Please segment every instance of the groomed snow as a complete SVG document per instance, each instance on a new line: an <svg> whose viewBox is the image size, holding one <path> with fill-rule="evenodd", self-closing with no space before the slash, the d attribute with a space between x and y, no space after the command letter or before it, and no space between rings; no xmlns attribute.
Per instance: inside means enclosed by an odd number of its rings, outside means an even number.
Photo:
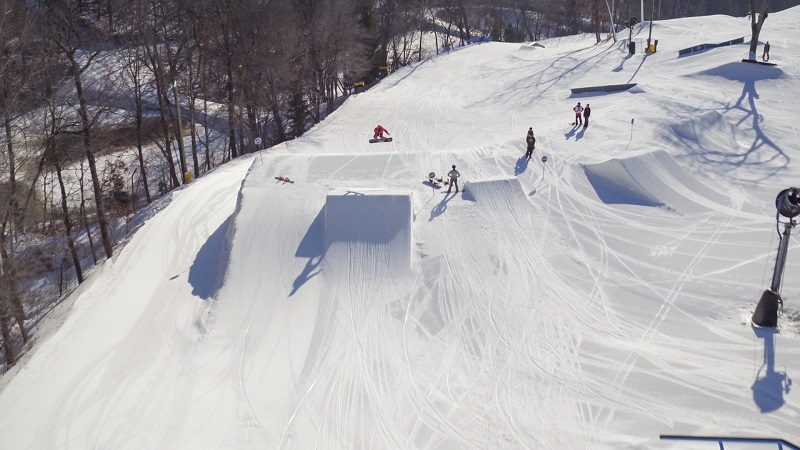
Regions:
<svg viewBox="0 0 800 450"><path fill-rule="evenodd" d="M786 307L776 332L754 329L748 321L762 291L770 285L777 244L774 197L783 189L800 184L794 162L799 142L800 49L794 44L800 7L769 15L761 38L771 42L775 67L743 63L748 44L723 47L679 57L678 49L750 35L747 19L719 16L657 22L653 27L659 53L628 55L625 42L595 44L593 34L546 40L535 51L504 43L473 45L397 71L368 92L349 98L340 109L300 138L218 168L182 190L38 330L33 349L0 382L0 449L104 448L125 449L321 448L417 449L719 449L719 444L661 441L660 434L774 437L800 443L800 393L790 385L800 371L800 246L792 236L782 293ZM454 164L461 173L461 192L448 194L425 183L428 172L445 175ZM629 91L571 95L571 87L638 83ZM574 103L592 106L591 127L570 127ZM368 144L372 128L379 123L392 132L392 143ZM536 131L537 148L531 161L523 159L527 127ZM725 448L776 448L729 444Z"/></svg>

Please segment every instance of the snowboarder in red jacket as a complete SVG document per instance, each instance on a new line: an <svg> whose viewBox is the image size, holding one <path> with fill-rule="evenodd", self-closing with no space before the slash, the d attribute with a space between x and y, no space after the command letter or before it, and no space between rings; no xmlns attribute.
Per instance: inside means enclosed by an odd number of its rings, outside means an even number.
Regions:
<svg viewBox="0 0 800 450"><path fill-rule="evenodd" d="M374 130L374 134L373 139L379 139L383 140L385 139L382 133L386 133L387 135L391 135L390 134L387 129L386 129L380 125L378 125Z"/></svg>

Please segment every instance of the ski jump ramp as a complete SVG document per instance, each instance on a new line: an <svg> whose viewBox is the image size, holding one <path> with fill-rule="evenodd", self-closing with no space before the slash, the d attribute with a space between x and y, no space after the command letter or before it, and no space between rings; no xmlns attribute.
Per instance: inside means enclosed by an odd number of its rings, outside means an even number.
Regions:
<svg viewBox="0 0 800 450"><path fill-rule="evenodd" d="M364 189L335 189L327 194L325 205L325 244L328 249L326 258L337 257L352 261L365 258L372 259L379 264L384 260L392 269L406 269L410 267L411 261L412 233L412 198L410 192Z"/></svg>
<svg viewBox="0 0 800 450"><path fill-rule="evenodd" d="M601 163L583 165L583 171L601 201L607 204L625 204L654 207L666 207L682 212L703 212L716 209L729 201L717 190L700 182L691 174L685 171L666 151L659 150L626 158L609 160Z"/></svg>

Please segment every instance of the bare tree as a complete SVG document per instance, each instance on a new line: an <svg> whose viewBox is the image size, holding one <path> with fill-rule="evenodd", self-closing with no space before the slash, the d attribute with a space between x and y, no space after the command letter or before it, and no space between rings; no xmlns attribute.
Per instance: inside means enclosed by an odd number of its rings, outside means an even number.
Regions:
<svg viewBox="0 0 800 450"><path fill-rule="evenodd" d="M35 173L29 174L25 181L19 179L17 171L26 158L20 158L16 146L21 140L15 132L13 122L32 106L31 87L38 71L28 62L26 54L32 52L35 47L33 31L38 24L34 15L22 1L2 0L0 4L0 68L0 112L4 125L4 133L1 140L5 141L6 151L4 155L6 172L0 175L0 190L3 194L0 203L0 332L6 363L12 364L17 360L12 329L15 322L23 341L29 340L25 326L26 314L17 280L17 253L10 237L24 229L24 216L41 168ZM22 196L25 182L29 183L28 196Z"/></svg>
<svg viewBox="0 0 800 450"><path fill-rule="evenodd" d="M152 202L147 176L148 172L145 162L143 146L145 141L144 120L144 92L143 88L145 84L143 37L142 35L145 24L144 16L145 12L142 0L134 0L131 4L129 19L133 26L126 46L121 49L121 56L124 62L124 66L129 82L131 98L133 103L136 134L136 151L139 164L139 172L147 204Z"/></svg>
<svg viewBox="0 0 800 450"><path fill-rule="evenodd" d="M92 127L100 119L100 112L90 113L84 90L82 74L90 67L100 52L96 50L84 55L84 50L101 40L98 30L84 20L85 4L78 0L62 0L51 2L46 14L46 36L67 61L69 72L74 84L78 105L78 113L84 149L91 176L94 198L104 251L107 258L113 257L113 245L109 222L102 195L101 182L97 169Z"/></svg>

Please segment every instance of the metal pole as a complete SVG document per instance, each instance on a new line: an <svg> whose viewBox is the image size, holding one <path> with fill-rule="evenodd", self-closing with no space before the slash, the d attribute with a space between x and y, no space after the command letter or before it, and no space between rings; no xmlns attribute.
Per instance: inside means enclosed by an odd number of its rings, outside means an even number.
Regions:
<svg viewBox="0 0 800 450"><path fill-rule="evenodd" d="M640 22L641 24L645 17L644 12L644 0L641 0L641 8Z"/></svg>
<svg viewBox="0 0 800 450"><path fill-rule="evenodd" d="M795 223L791 222L788 222L783 225L785 226L778 252L776 258L776 262L773 274L772 284L770 289L777 294L782 283L782 278L787 257L790 232Z"/></svg>
<svg viewBox="0 0 800 450"><path fill-rule="evenodd" d="M186 176L187 170L182 131L181 114L177 86L177 78L173 83L173 90L176 107L177 129L176 135L178 140L179 154L182 176L182 184L187 184Z"/></svg>
<svg viewBox="0 0 800 450"><path fill-rule="evenodd" d="M651 17L649 27L649 33L647 41L647 48L645 53L648 53L650 49L652 34L652 26L654 18L655 4L655 0L653 0L651 8Z"/></svg>

